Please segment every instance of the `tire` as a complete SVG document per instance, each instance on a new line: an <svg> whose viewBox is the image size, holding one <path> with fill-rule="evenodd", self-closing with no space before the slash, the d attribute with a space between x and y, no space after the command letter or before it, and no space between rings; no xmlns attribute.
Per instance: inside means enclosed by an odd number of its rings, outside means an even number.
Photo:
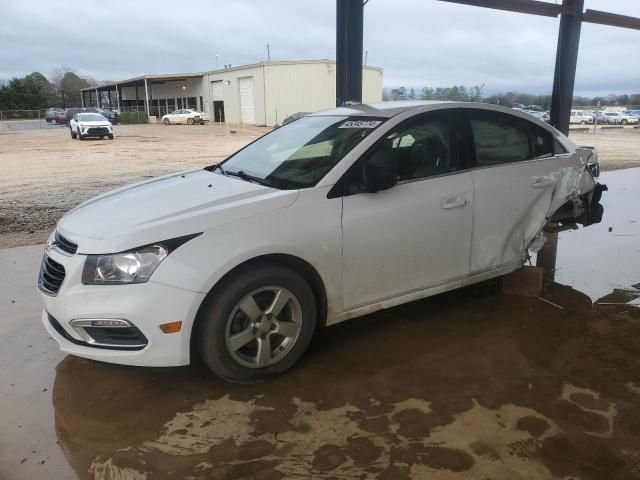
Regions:
<svg viewBox="0 0 640 480"><path fill-rule="evenodd" d="M188 118L187 121L187 125L193 125L194 121L194 119L192 118Z"/></svg>
<svg viewBox="0 0 640 480"><path fill-rule="evenodd" d="M52 125L57 125L57 123L58 123L56 119L51 119L50 122Z"/></svg>
<svg viewBox="0 0 640 480"><path fill-rule="evenodd" d="M82 141L86 140L85 139L85 136L81 134L79 128L77 132L78 138Z"/></svg>
<svg viewBox="0 0 640 480"><path fill-rule="evenodd" d="M628 123L629 122L625 119L624 118L621 122L622 125L627 125Z"/></svg>
<svg viewBox="0 0 640 480"><path fill-rule="evenodd" d="M585 122L584 120L580 122L582 126L583 125L586 125L586 120Z"/></svg>
<svg viewBox="0 0 640 480"><path fill-rule="evenodd" d="M69 129L70 131L71 137L72 139L76 139L77 138L77 134L71 129Z"/></svg>
<svg viewBox="0 0 640 480"><path fill-rule="evenodd" d="M109 134L108 137L109 140L113 140L114 139L114 135L113 134Z"/></svg>
<svg viewBox="0 0 640 480"><path fill-rule="evenodd" d="M205 300L199 311L194 330L194 343L201 358L217 375L229 381L240 382L255 381L280 374L295 364L305 352L315 331L317 310L313 291L303 277L293 271L275 264L264 264L253 268L242 269L215 287ZM281 303L282 307L275 301L278 291L280 298L286 298L286 303ZM269 308L274 306L278 312L270 315ZM269 352L261 357L260 351ZM283 336L279 331L288 333ZM268 346L269 350L260 350Z"/></svg>
<svg viewBox="0 0 640 480"><path fill-rule="evenodd" d="M170 123L169 119L166 118L162 120L162 123L165 125L170 125Z"/></svg>

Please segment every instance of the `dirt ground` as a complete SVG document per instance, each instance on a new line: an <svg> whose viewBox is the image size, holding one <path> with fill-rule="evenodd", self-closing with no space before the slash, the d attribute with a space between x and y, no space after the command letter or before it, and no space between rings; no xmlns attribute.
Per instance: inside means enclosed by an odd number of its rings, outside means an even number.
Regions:
<svg viewBox="0 0 640 480"><path fill-rule="evenodd" d="M115 127L116 140L71 140L67 127L61 126L27 130L16 130L10 125L0 123L0 165L3 173L0 179L0 248L40 243L44 242L60 216L86 199L121 185L176 171L198 168L217 162L259 136L269 129L254 127L228 134L225 128L215 125L199 126L119 125ZM610 170L640 166L640 129L627 128L620 130L602 130L597 134L574 131L570 137L579 144L592 145L598 148L603 170Z"/></svg>

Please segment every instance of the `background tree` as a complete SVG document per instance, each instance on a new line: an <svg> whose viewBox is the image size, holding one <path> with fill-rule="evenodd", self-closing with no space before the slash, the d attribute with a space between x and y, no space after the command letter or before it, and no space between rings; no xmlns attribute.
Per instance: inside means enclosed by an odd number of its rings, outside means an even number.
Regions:
<svg viewBox="0 0 640 480"><path fill-rule="evenodd" d="M80 89L90 87L89 82L75 73L74 71L67 67L63 67L54 71L53 82L56 87L58 105L62 108L81 107L81 96Z"/></svg>

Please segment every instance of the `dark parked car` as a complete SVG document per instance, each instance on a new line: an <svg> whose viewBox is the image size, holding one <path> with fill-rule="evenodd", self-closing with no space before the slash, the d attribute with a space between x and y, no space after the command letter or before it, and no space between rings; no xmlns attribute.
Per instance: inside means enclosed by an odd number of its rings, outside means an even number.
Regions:
<svg viewBox="0 0 640 480"><path fill-rule="evenodd" d="M102 114L107 120L113 124L117 124L119 120L119 114L117 111L109 109L98 109L98 113Z"/></svg>
<svg viewBox="0 0 640 480"><path fill-rule="evenodd" d="M56 124L62 124L66 123L65 111L61 109L51 109L47 110L45 119L47 123Z"/></svg>

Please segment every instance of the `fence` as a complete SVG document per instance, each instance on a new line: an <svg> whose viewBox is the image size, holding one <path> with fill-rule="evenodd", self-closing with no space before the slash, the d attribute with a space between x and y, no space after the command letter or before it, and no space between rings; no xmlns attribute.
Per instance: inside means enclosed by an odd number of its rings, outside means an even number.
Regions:
<svg viewBox="0 0 640 480"><path fill-rule="evenodd" d="M46 110L0 110L0 120L34 120L45 119L46 115Z"/></svg>

